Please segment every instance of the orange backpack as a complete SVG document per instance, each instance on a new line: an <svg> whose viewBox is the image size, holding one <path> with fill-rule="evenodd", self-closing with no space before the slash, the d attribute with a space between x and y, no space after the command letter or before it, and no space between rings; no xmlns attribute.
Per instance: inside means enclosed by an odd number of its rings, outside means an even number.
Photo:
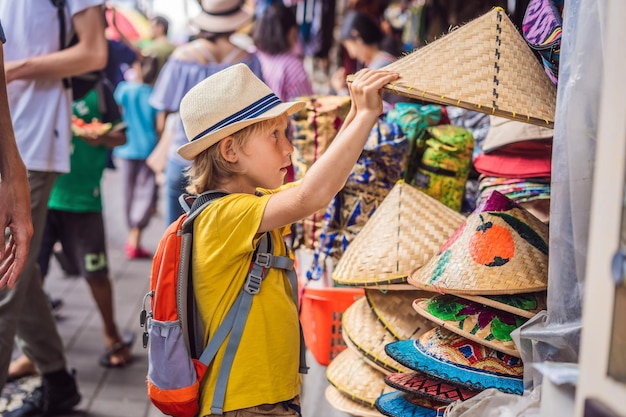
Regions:
<svg viewBox="0 0 626 417"><path fill-rule="evenodd" d="M193 221L213 201L228 194L219 192L207 192L195 197L182 195L180 200L186 212L168 227L160 241L152 263L149 292L145 295L140 316L140 325L145 328L143 335L143 346L148 348L148 367L147 384L148 396L156 407L166 415L178 417L195 417L199 410L200 383L209 365L222 344L228 338L226 352L218 376L218 381L211 408L212 414L222 414L224 396L230 370L249 311L253 296L259 292L262 281L271 267L286 270L297 298L297 279L293 270L293 260L287 257L273 255L271 238L268 233L264 234L257 245L246 281L238 297L206 347L204 345L204 326L198 314L192 283L191 264ZM301 372L305 369L303 344L301 340ZM146 302L149 298L150 310L146 310Z"/></svg>

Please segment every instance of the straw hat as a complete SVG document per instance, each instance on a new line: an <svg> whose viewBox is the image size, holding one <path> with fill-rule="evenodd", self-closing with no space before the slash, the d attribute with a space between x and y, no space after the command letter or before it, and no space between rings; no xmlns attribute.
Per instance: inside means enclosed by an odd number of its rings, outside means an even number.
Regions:
<svg viewBox="0 0 626 417"><path fill-rule="evenodd" d="M383 417L383 415L375 409L371 407L363 405L355 401L344 395L332 385L328 385L325 391L325 396L330 405L337 410L354 416L363 417Z"/></svg>
<svg viewBox="0 0 626 417"><path fill-rule="evenodd" d="M381 372L386 374L396 372L402 372L409 370L386 355L383 345L398 340L387 332L371 310L365 298L361 298L353 303L343 314L342 319L342 336L347 345L365 358L374 367Z"/></svg>
<svg viewBox="0 0 626 417"><path fill-rule="evenodd" d="M458 296L475 302L483 305L492 307L499 310L508 312L526 318L532 318L539 312L547 309L547 293L544 291L541 292L509 295L501 295L487 296L460 294Z"/></svg>
<svg viewBox="0 0 626 417"><path fill-rule="evenodd" d="M490 116L490 123L488 132L481 146L483 152L487 153L516 142L538 140L547 140L552 139L554 133L553 129L516 121L496 116Z"/></svg>
<svg viewBox="0 0 626 417"><path fill-rule="evenodd" d="M377 289L365 289L365 297L371 310L380 324L397 340L414 339L418 337L426 331L434 327L432 323L421 316L410 306L415 298L430 297L432 293L417 290L413 289L408 291L386 292L382 292Z"/></svg>
<svg viewBox="0 0 626 417"><path fill-rule="evenodd" d="M410 372L408 373L398 373L390 374L385 377L385 382L390 386L399 390L446 403L451 403L457 401L464 401L478 394L481 391L469 390L460 386L434 378L422 372Z"/></svg>
<svg viewBox="0 0 626 417"><path fill-rule="evenodd" d="M332 273L332 277L338 284L354 286L375 286L405 283L410 272L426 263L466 218L414 187L403 182L398 182L392 189L345 251Z"/></svg>
<svg viewBox="0 0 626 417"><path fill-rule="evenodd" d="M506 393L523 394L523 365L520 359L497 351L440 327L436 327L415 340L406 340L394 342L386 345L385 349L388 354L397 361L414 370L426 373L436 378L474 390L482 390L490 388L495 388Z"/></svg>
<svg viewBox="0 0 626 417"><path fill-rule="evenodd" d="M467 219L448 241L428 263L409 276L409 283L421 289L440 292L450 292L456 294L483 295L513 294L543 291L547 289L548 269L548 226L500 193L494 191Z"/></svg>
<svg viewBox="0 0 626 417"><path fill-rule="evenodd" d="M447 294L448 295L436 295L430 298L419 298L413 301L413 307L419 314L433 322L449 330L474 341L499 351L513 356L520 357L518 350L510 335L512 331L521 326L527 319L455 296Z"/></svg>
<svg viewBox="0 0 626 417"><path fill-rule="evenodd" d="M284 103L274 94L270 88L257 78L247 65L240 63L231 66L210 76L192 88L183 98L180 105L180 114L189 143L178 148L178 152L184 159L193 160L197 155L222 139L246 127L258 122L274 118L284 113L292 114L304 107L305 102L290 102Z"/></svg>
<svg viewBox="0 0 626 417"><path fill-rule="evenodd" d="M345 349L326 367L326 377L331 384L344 395L356 402L368 407L373 408L376 400L381 394L395 390L384 383L384 375L370 366L364 361L363 357L349 349Z"/></svg>
<svg viewBox="0 0 626 417"><path fill-rule="evenodd" d="M236 31L251 21L255 13L245 6L245 2L241 0L202 0L200 3L202 9L201 13L192 19L190 23L198 29L213 33L228 33Z"/></svg>
<svg viewBox="0 0 626 417"><path fill-rule="evenodd" d="M445 105L449 105L547 127L553 127L556 101L556 88L531 50L502 8L498 7L427 45L382 68L400 73L400 78L385 87L386 90L410 97Z"/></svg>
<svg viewBox="0 0 626 417"><path fill-rule="evenodd" d="M382 395L377 399L375 405L378 410L386 416L401 417L409 416L414 417L435 417L440 414L436 410L443 410L447 405L439 402L434 402L426 398L402 392L391 392Z"/></svg>

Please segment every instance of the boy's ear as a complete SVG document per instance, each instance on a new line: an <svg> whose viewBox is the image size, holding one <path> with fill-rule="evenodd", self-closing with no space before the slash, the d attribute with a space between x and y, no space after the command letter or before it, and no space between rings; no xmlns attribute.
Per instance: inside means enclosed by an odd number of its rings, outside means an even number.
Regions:
<svg viewBox="0 0 626 417"><path fill-rule="evenodd" d="M228 136L220 141L219 146L220 151L222 158L228 162L235 163L238 159L237 153L235 147L235 142L233 136Z"/></svg>

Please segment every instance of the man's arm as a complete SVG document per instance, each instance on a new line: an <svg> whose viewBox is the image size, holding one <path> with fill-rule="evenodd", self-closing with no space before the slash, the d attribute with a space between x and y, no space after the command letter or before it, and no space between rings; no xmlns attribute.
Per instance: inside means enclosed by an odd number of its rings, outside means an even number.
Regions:
<svg viewBox="0 0 626 417"><path fill-rule="evenodd" d="M92 6L72 16L72 23L78 37L78 43L68 48L48 54L5 63L6 80L7 84L17 79L60 79L101 69L107 64L107 44L104 32L103 10L101 6Z"/></svg>
<svg viewBox="0 0 626 417"><path fill-rule="evenodd" d="M4 69L3 47L0 42L0 231L2 232L0 248L0 289L7 285L11 289L15 284L26 262L33 230L31 217L30 190L25 166L20 156L15 139L8 102ZM7 227L10 231L9 238L6 242L4 233Z"/></svg>

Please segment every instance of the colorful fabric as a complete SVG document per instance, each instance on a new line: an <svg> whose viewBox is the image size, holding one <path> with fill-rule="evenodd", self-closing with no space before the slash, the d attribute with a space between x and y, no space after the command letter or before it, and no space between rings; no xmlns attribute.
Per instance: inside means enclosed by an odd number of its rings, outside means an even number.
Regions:
<svg viewBox="0 0 626 417"><path fill-rule="evenodd" d="M519 203L541 199L550 199L550 177L536 178L527 178L517 179L485 176L481 176L479 183L479 194L477 200L477 205L481 204L490 196L492 192L496 191L504 195L515 203Z"/></svg>
<svg viewBox="0 0 626 417"><path fill-rule="evenodd" d="M415 176L411 179L413 184L429 195L456 211L460 211L464 195L466 182L468 178L471 165L471 157L474 147L474 140L472 134L466 129L452 125L441 125L427 128L428 135L425 141L425 149Z"/></svg>
<svg viewBox="0 0 626 417"><path fill-rule="evenodd" d="M316 280L322 277L328 257L338 261L349 244L359 232L395 184L401 177L404 169L408 143L397 124L380 121L372 130L362 153L349 176L345 186L335 197L328 206L323 221L318 244L315 249L313 262L307 274L307 278Z"/></svg>
<svg viewBox="0 0 626 417"><path fill-rule="evenodd" d="M554 84L556 85L558 81L558 72L560 57L560 50L562 31L562 16L563 0L532 0L528 5L522 23L522 32L525 39L531 48L538 52L541 58L546 73Z"/></svg>
<svg viewBox="0 0 626 417"><path fill-rule="evenodd" d="M331 144L349 111L351 103L350 97L336 96L310 96L301 98L308 103L303 110L293 114L290 120L290 126L292 133L292 142L294 149L292 160L294 171L294 178L297 180L301 179L313 163L318 160ZM310 249L314 249L318 246L324 217L326 209L322 209L302 220L297 226L301 226L301 237L295 246L303 246Z"/></svg>

